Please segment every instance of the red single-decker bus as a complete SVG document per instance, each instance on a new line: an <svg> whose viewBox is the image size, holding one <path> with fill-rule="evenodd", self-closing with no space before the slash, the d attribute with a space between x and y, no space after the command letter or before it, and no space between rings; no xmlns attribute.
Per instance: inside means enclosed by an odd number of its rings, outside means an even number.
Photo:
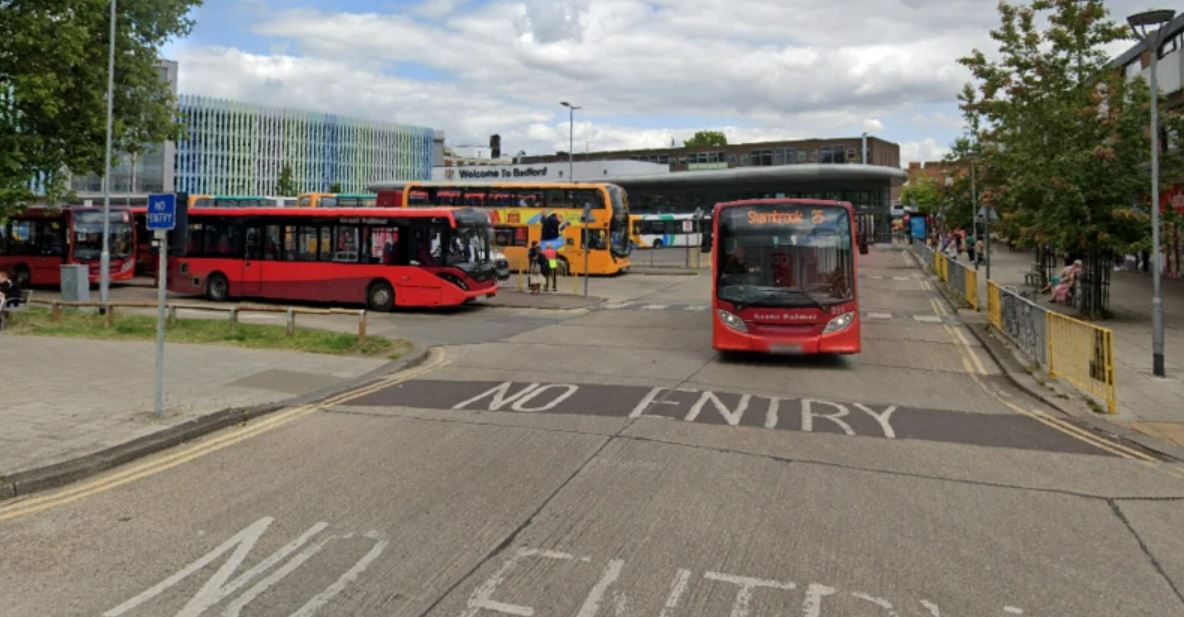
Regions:
<svg viewBox="0 0 1184 617"><path fill-rule="evenodd" d="M713 273L712 319L713 325L713 346L716 350L795 354L852 354L860 352L860 322L856 275L854 211L850 203L803 199L760 199L716 204L712 223Z"/></svg>
<svg viewBox="0 0 1184 617"><path fill-rule="evenodd" d="M390 209L382 208L195 208L189 210L185 256L170 260L168 288L177 293L202 294L213 301L250 297L332 303L363 304L374 310L389 310L396 306L453 306L496 294L497 281L491 256L492 228L487 213L469 208Z"/></svg>
<svg viewBox="0 0 1184 617"><path fill-rule="evenodd" d="M0 267L14 277L18 286L60 286L60 266L67 264L87 265L90 283L99 284L103 236L103 213L101 208L78 206L51 207L47 206L34 206L10 217L0 227ZM108 222L110 266L110 281L130 280L134 275L134 257L135 238L130 211L126 208L111 207Z"/></svg>

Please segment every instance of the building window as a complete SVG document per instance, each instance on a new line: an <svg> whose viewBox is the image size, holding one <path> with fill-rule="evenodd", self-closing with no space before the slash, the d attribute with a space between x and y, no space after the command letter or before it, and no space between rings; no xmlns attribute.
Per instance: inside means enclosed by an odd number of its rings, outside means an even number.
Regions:
<svg viewBox="0 0 1184 617"><path fill-rule="evenodd" d="M771 166L773 163L773 154L771 150L757 150L759 151L754 151L749 154L750 165L755 166Z"/></svg>

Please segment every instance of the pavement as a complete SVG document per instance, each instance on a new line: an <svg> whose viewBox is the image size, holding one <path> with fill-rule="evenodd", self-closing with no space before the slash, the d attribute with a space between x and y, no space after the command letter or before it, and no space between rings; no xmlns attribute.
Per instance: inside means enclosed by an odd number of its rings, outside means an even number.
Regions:
<svg viewBox="0 0 1184 617"><path fill-rule="evenodd" d="M226 410L264 408L298 397L343 386L389 364L387 360L173 343L167 347L165 413L159 419L154 416L154 387L155 345L148 342L106 341L3 335L5 396L0 415L0 485L30 472L80 459ZM52 381L46 378L51 369Z"/></svg>
<svg viewBox="0 0 1184 617"><path fill-rule="evenodd" d="M1184 610L1184 466L1065 416L1011 380L901 250L876 249L860 259L863 353L835 358L724 356L710 350L709 276L627 276L591 281L603 304L579 310L471 306L444 313L408 312L375 318L371 331L416 332L435 346L422 364L312 405L280 410L73 485L0 504L0 614L16 616L310 615L468 617L689 615L859 617L1180 615Z"/></svg>
<svg viewBox="0 0 1184 617"><path fill-rule="evenodd" d="M1184 281L1164 279L1163 285L1165 334L1165 378L1152 375L1151 280L1148 274L1124 270L1111 272L1110 305L1113 317L1095 322L1113 332L1118 400L1117 414L1106 419L1184 448L1184 369ZM1034 258L1030 252L1008 251L1004 245L994 251L991 276L999 284L1036 292L1024 283L1024 273L1029 270ZM1033 293L1033 298L1043 307L1078 317L1074 308L1048 302L1047 295ZM986 299L985 267L979 267L980 298ZM973 316L963 311L969 319L983 319L984 315Z"/></svg>

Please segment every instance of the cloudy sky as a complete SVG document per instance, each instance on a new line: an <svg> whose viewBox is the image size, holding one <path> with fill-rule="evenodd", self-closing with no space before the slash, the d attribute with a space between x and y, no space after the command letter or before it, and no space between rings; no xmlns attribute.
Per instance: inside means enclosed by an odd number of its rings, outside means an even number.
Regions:
<svg viewBox="0 0 1184 617"><path fill-rule="evenodd" d="M787 138L854 136L863 131L900 143L905 161L937 159L962 128L954 96L969 75L955 60L975 47L990 49L987 33L998 21L992 0L458 0L204 0L190 37L167 44L164 56L180 61L180 91L444 129L450 145L485 144L490 133L501 133L505 150L545 153L568 149L568 116L561 99L580 105L575 124L576 151L665 146L705 128L724 130L732 142ZM1107 5L1118 18L1146 6L1145 0L1113 0Z"/></svg>

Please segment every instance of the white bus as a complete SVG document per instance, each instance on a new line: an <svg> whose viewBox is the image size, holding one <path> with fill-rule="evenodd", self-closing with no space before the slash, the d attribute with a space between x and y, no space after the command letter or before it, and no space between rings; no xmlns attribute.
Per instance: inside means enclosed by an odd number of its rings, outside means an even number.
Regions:
<svg viewBox="0 0 1184 617"><path fill-rule="evenodd" d="M640 248L654 248L696 246L700 245L702 236L697 225L710 225L709 218L696 222L694 214L687 213L683 214L645 214L633 215L633 240Z"/></svg>

